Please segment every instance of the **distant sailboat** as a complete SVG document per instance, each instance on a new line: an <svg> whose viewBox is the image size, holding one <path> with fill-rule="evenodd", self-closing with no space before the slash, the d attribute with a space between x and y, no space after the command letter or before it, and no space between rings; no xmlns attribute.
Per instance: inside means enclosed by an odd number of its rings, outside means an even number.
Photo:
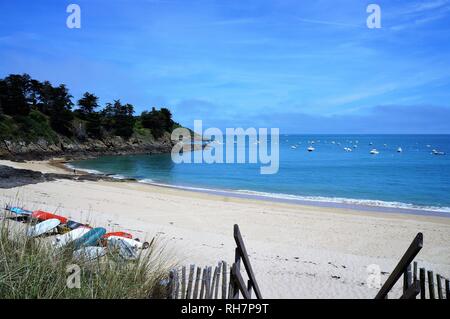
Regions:
<svg viewBox="0 0 450 319"><path fill-rule="evenodd" d="M400 153L402 152L402 148L400 147L398 147L397 152Z"/></svg>

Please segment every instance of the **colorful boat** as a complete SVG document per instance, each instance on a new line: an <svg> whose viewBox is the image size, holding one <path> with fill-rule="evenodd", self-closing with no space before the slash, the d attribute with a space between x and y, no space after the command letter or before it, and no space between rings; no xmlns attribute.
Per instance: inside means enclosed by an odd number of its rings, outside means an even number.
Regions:
<svg viewBox="0 0 450 319"><path fill-rule="evenodd" d="M92 229L81 237L73 241L74 248L77 249L84 247L91 246L97 246L99 243L101 239L105 234L106 233L106 229L99 227Z"/></svg>
<svg viewBox="0 0 450 319"><path fill-rule="evenodd" d="M53 230L61 223L58 219L48 219L48 220L41 222L34 226L27 229L27 233L26 233L28 237L36 237Z"/></svg>
<svg viewBox="0 0 450 319"><path fill-rule="evenodd" d="M14 207L6 206L6 208L4 208L12 213L19 215L31 215L32 213L31 211L23 209L19 207Z"/></svg>
<svg viewBox="0 0 450 319"><path fill-rule="evenodd" d="M114 236L127 238L131 239L133 238L131 234L124 232L108 232L101 238L106 239L109 237Z"/></svg>
<svg viewBox="0 0 450 319"><path fill-rule="evenodd" d="M66 224L68 220L68 218L58 215L43 211L37 210L38 211L34 211L31 216L39 220L44 221L50 219L58 219L61 223L62 224Z"/></svg>

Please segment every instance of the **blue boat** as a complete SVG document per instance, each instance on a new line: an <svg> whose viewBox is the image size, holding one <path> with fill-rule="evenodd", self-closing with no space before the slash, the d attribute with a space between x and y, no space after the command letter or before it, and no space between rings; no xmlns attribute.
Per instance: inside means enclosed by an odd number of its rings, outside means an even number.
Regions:
<svg viewBox="0 0 450 319"><path fill-rule="evenodd" d="M6 209L7 210L18 215L31 215L32 213L32 211L30 211L17 207L11 207L7 206Z"/></svg>
<svg viewBox="0 0 450 319"><path fill-rule="evenodd" d="M106 229L99 227L98 228L94 228L92 229L81 237L77 239L73 242L74 249L79 249L83 247L92 246L97 246L104 234L106 233Z"/></svg>

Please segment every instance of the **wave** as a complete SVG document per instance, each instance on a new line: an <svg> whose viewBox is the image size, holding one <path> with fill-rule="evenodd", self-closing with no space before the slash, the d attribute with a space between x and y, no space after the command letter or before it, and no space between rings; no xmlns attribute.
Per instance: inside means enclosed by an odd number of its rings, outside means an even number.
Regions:
<svg viewBox="0 0 450 319"><path fill-rule="evenodd" d="M236 190L229 190L190 186L186 186L162 183L149 178L136 180L137 182L151 185L201 192L250 198L274 200L290 202L296 202L300 204L318 204L339 205L349 207L361 207L382 209L417 211L443 213L450 213L450 207L440 206L431 206L393 201L389 201L365 199L361 199L338 197L312 196L292 195L293 194L265 192L242 189ZM76 167L69 164L64 164L69 168L78 170L97 175L104 173L97 170L81 168ZM117 174L108 176L118 179L126 179L127 177Z"/></svg>
<svg viewBox="0 0 450 319"><path fill-rule="evenodd" d="M311 196L304 196L280 193L273 193L248 190L224 190L208 188L188 186L184 186L169 184L159 183L149 179L137 180L139 182L156 186L160 186L186 190L211 193L216 194L234 195L257 198L263 198L286 201L304 203L317 203L340 204L348 206L352 206L396 209L434 212L445 213L450 213L450 207L431 206L417 205L408 203L388 201L364 199L357 199L337 197Z"/></svg>

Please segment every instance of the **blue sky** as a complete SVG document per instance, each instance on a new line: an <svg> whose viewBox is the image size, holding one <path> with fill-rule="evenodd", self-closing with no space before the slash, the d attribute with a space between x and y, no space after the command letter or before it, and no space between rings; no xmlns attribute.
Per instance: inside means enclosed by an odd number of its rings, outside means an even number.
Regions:
<svg viewBox="0 0 450 319"><path fill-rule="evenodd" d="M325 1L207 0L108 0L0 1L0 78L12 73L27 73L41 80L49 79L53 84L66 83L77 100L85 90L97 94L103 103L119 98L124 102L132 103L138 112L151 107L168 106L173 112L176 120L191 128L195 119L202 119L205 126L228 127L279 127L282 133L450 133L450 0L408 1L384 1L330 0ZM66 24L66 8L71 2L81 6L81 29L67 29ZM368 29L366 7L371 2L381 6L382 29Z"/></svg>

